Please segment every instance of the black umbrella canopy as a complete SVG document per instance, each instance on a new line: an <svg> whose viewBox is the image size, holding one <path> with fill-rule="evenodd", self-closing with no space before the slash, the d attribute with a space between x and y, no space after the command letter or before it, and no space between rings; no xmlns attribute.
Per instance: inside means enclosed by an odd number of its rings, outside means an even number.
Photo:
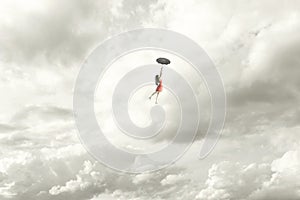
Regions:
<svg viewBox="0 0 300 200"><path fill-rule="evenodd" d="M157 62L164 65L167 65L171 63L169 59L165 58L160 58L156 59Z"/></svg>

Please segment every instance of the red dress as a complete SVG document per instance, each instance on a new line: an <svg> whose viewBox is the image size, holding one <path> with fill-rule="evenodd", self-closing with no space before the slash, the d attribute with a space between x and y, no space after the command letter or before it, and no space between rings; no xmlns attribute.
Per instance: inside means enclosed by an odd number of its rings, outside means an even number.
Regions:
<svg viewBox="0 0 300 200"><path fill-rule="evenodd" d="M159 84L156 89L156 91L161 92L163 88L162 81L161 79L159 83Z"/></svg>

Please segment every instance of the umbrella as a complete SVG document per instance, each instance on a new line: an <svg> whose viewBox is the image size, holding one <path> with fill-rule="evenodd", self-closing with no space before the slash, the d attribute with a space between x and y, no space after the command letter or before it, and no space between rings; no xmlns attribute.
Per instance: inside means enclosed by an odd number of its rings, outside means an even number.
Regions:
<svg viewBox="0 0 300 200"><path fill-rule="evenodd" d="M155 60L157 61L157 62L164 65L167 65L171 63L170 60L169 60L166 58L159 58Z"/></svg>

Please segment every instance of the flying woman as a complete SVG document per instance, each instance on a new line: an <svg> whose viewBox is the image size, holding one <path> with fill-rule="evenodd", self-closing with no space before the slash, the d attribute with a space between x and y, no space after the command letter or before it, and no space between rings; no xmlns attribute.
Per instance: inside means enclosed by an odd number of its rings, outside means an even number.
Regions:
<svg viewBox="0 0 300 200"><path fill-rule="evenodd" d="M161 67L160 74L161 75L156 75L155 79L156 85L158 85L155 92L153 93L152 94L149 98L151 101L152 96L156 94L157 94L156 99L156 103L155 101L156 105L158 102L157 102L159 94L162 90L163 88L162 81L162 77L161 79L162 75L163 67Z"/></svg>
<svg viewBox="0 0 300 200"><path fill-rule="evenodd" d="M157 94L156 97L156 103L155 101L156 105L158 102L157 102L159 94L162 91L163 87L162 82L162 78L163 66L162 66L160 71L160 75L156 75L155 78L155 82L157 86L156 91L153 93L152 94L149 98L151 101L152 96L156 94ZM169 60L166 58L159 58L156 60L159 64L166 65L170 64L170 60Z"/></svg>

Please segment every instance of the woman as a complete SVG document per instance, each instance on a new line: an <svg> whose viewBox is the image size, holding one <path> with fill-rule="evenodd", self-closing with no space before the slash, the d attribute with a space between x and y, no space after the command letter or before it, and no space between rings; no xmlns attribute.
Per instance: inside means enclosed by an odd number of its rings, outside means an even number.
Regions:
<svg viewBox="0 0 300 200"><path fill-rule="evenodd" d="M162 82L162 78L160 77L162 77L162 73L163 67L161 67L160 74L161 75L156 75L156 84L158 85L155 92L148 98L151 100L152 96L156 94L157 94L156 99L156 103L155 101L156 105L158 102L157 102L159 94L162 90L163 88Z"/></svg>

